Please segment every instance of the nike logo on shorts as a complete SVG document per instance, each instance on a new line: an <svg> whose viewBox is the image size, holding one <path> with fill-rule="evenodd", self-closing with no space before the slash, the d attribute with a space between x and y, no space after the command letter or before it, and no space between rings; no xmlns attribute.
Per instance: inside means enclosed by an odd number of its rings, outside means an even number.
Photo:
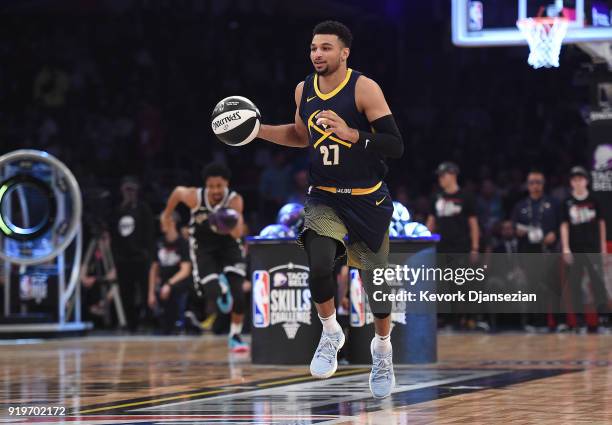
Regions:
<svg viewBox="0 0 612 425"><path fill-rule="evenodd" d="M371 140L367 139L366 138L365 143L364 149L366 149L368 144L370 141Z"/></svg>
<svg viewBox="0 0 612 425"><path fill-rule="evenodd" d="M383 202L386 197L386 194L380 201L376 201L376 205L378 206L379 205Z"/></svg>

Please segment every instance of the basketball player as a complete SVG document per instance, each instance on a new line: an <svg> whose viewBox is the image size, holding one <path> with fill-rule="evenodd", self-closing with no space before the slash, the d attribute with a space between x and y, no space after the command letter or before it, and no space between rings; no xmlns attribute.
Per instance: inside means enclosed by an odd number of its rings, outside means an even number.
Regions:
<svg viewBox="0 0 612 425"><path fill-rule="evenodd" d="M192 271L194 283L199 296L203 293L215 299L219 294L226 298L231 294L233 301L229 338L229 347L232 352L243 352L248 350L248 345L241 340L240 334L242 330L245 305L244 294L242 284L246 276L246 266L239 241L243 232L243 199L241 195L229 189L230 171L224 164L212 163L204 167L202 175L205 184L204 188L187 187L179 186L174 189L161 216L162 226L171 226L171 214L179 203L185 204L191 210L190 229L190 254L193 267ZM239 213L239 219L237 224L228 235L219 234L210 226L208 217L223 207L230 208Z"/></svg>
<svg viewBox="0 0 612 425"><path fill-rule="evenodd" d="M297 241L306 249L310 269L309 284L313 300L323 325L323 332L310 366L311 375L318 378L329 378L337 369L337 353L346 340L337 319L334 304L334 261L348 253L348 266L359 268L375 317L375 336L371 345L373 365L369 381L373 397L382 398L390 394L395 382L392 360L390 304L373 302L373 269L387 266L389 248L388 229L393 210L392 201L383 179L386 173L385 157L399 158L403 152L403 141L381 89L376 82L347 67L352 39L351 31L343 24L333 21L326 21L315 26L309 54L315 71L295 88L296 115L294 123L276 126L262 125L258 137L283 146L307 148L310 155L309 189L305 204L305 226Z"/></svg>

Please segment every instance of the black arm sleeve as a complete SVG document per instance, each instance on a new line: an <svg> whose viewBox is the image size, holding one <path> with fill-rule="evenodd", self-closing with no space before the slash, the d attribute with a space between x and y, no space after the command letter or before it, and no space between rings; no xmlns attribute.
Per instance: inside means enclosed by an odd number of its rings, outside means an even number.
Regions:
<svg viewBox="0 0 612 425"><path fill-rule="evenodd" d="M359 138L358 143L367 150L378 153L391 158L398 158L402 156L404 149L404 145L403 140L396 123L392 115L386 115L372 122L371 125L375 132L371 133L362 131L359 131Z"/></svg>

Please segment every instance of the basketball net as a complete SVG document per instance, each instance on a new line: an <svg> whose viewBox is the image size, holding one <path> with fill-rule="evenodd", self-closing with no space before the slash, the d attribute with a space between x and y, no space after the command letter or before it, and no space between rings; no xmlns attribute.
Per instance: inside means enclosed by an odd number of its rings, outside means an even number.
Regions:
<svg viewBox="0 0 612 425"><path fill-rule="evenodd" d="M543 67L559 67L559 58L562 42L567 32L569 21L567 18L555 17L556 18L542 17L537 17L533 18L528 18L517 21L517 26L525 37L529 45L530 51L528 62L533 68L537 69Z"/></svg>

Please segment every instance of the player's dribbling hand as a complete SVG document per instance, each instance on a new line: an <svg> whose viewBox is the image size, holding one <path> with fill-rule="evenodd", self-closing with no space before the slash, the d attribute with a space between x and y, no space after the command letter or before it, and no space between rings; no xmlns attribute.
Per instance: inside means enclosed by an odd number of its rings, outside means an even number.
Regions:
<svg viewBox="0 0 612 425"><path fill-rule="evenodd" d="M352 128L350 128L342 118L332 111L328 110L325 110L316 115L316 124L324 127L325 131L333 133L339 138L352 143L356 143L359 139L359 132Z"/></svg>

